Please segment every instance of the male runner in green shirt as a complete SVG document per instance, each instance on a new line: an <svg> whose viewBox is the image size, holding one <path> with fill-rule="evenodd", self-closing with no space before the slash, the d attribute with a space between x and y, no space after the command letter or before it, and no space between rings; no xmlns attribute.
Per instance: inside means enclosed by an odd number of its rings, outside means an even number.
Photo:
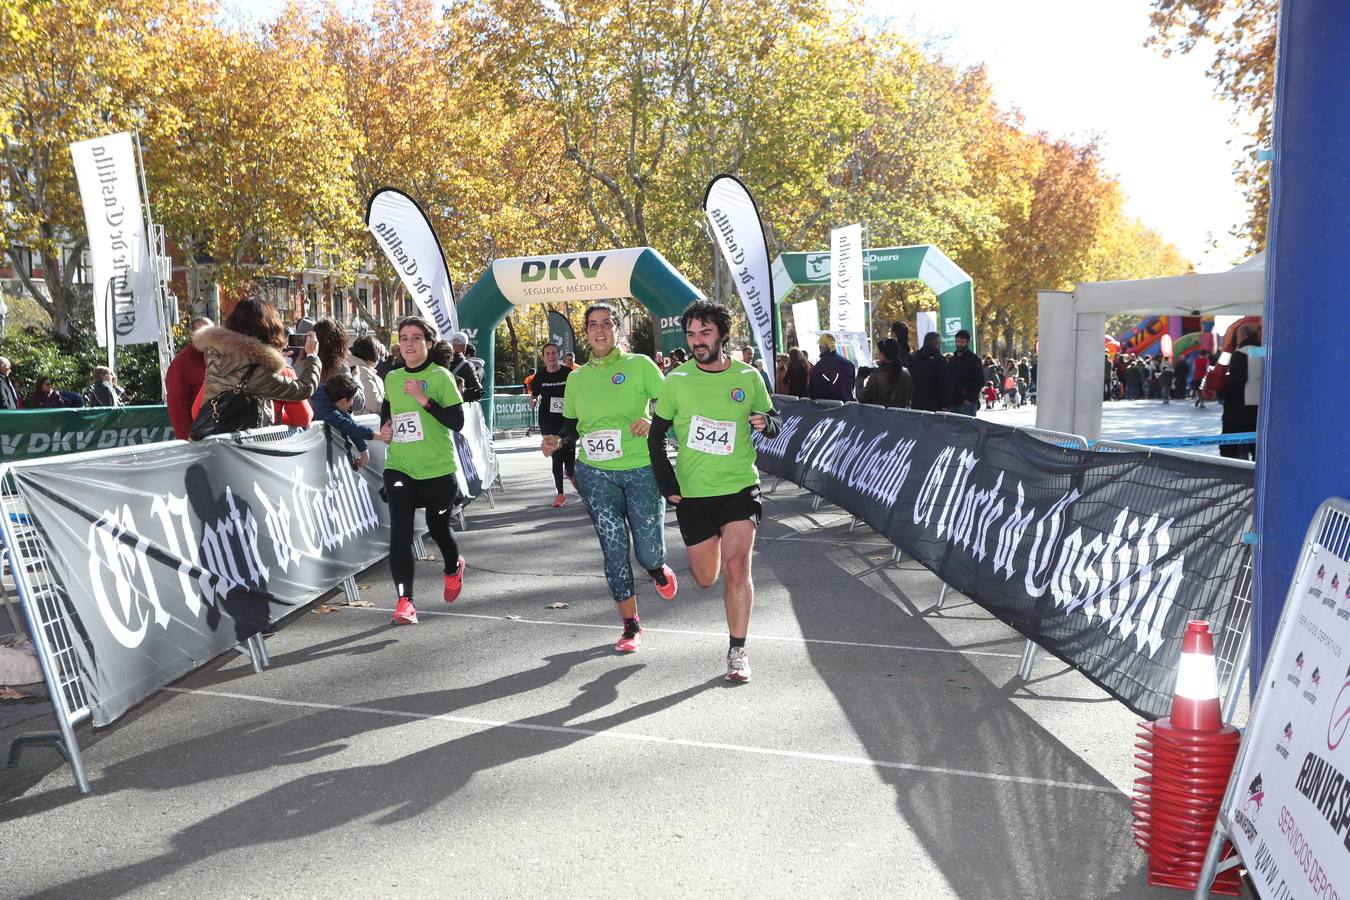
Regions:
<svg viewBox="0 0 1350 900"><path fill-rule="evenodd" d="M695 579L702 588L710 588L723 569L724 599L730 638L726 677L727 681L748 682L752 674L745 647L753 599L751 552L761 512L755 449L751 441L751 429L772 438L782 425L761 375L754 367L731 359L726 351L731 315L721 304L698 302L686 309L681 320L694 359L670 372L657 399L648 439L653 472L663 495L673 505ZM673 471L664 452L665 435L673 426L679 444L676 466Z"/></svg>

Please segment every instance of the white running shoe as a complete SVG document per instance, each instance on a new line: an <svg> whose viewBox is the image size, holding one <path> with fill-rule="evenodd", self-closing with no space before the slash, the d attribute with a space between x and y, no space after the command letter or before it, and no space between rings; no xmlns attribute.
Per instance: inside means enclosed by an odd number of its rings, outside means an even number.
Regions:
<svg viewBox="0 0 1350 900"><path fill-rule="evenodd" d="M727 656L727 672L724 680L741 683L749 682L751 678L751 669L746 649L742 647L729 648Z"/></svg>

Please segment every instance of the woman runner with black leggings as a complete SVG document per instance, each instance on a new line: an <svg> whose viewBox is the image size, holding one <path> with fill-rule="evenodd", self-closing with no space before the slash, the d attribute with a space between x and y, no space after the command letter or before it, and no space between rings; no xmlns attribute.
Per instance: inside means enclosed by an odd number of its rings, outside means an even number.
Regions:
<svg viewBox="0 0 1350 900"><path fill-rule="evenodd" d="M413 521L416 508L425 508L428 532L441 550L444 565L444 602L454 602L462 588L464 561L450 527L450 516L458 496L455 447L450 431L460 431L464 423L462 400L452 375L427 357L434 333L427 321L415 316L401 319L398 330L399 349L406 366L390 371L384 378L386 397L381 410L381 437L390 443L384 475L384 486L390 509L390 563L398 598L391 624L406 625L418 623L414 600Z"/></svg>
<svg viewBox="0 0 1350 900"><path fill-rule="evenodd" d="M540 350L544 365L535 372L529 388L532 401L537 404L539 428L542 436L561 434L564 422L564 402L567 378L573 371L560 363L560 351L558 346L550 341ZM576 488L577 484L575 477L575 444L561 444L552 455L552 469L556 495L552 505L556 508L564 505L563 477L564 473Z"/></svg>

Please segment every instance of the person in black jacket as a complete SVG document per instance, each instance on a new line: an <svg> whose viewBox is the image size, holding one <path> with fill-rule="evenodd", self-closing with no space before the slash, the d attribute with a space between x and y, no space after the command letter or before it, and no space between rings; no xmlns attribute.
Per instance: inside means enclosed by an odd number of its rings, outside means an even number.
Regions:
<svg viewBox="0 0 1350 900"><path fill-rule="evenodd" d="M892 408L905 408L909 407L912 390L912 379L906 368L900 364L901 346L894 338L886 338L877 345L877 366L869 370L865 378L857 383L857 398L860 403L879 405Z"/></svg>
<svg viewBox="0 0 1350 900"><path fill-rule="evenodd" d="M911 408L930 411L942 411L948 407L952 395L947 362L940 351L940 337L937 332L929 332L924 338L922 347L911 356L909 368L913 384Z"/></svg>
<svg viewBox="0 0 1350 900"><path fill-rule="evenodd" d="M983 368L980 359L969 350L970 333L962 328L955 336L956 351L950 362L950 370L952 386L951 410L964 415L975 416L979 406L980 395L984 386Z"/></svg>
<svg viewBox="0 0 1350 900"><path fill-rule="evenodd" d="M1256 432L1264 358L1251 355L1249 348L1261 346L1259 337L1251 326L1245 326L1238 336L1237 348L1231 355L1227 370L1226 380L1219 393L1223 403L1221 432L1225 434ZM1230 458L1256 460L1256 443L1220 445L1220 455Z"/></svg>

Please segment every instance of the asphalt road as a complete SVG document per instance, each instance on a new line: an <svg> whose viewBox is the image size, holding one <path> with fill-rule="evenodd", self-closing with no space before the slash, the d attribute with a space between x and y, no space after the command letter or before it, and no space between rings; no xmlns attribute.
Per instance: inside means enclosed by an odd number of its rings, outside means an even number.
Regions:
<svg viewBox="0 0 1350 900"><path fill-rule="evenodd" d="M1119 898L1181 896L1144 887L1144 856L1131 841L1129 804L1134 716L1058 661L1042 657L1029 684L1015 676L1023 642L1016 634L958 595L937 611L938 580L912 562L890 563L890 545L833 507L812 512L809 495L786 485L769 498L754 562L757 598L749 645L755 680L744 686L724 683L725 626L719 584L705 593L694 584L671 516L667 537L682 589L671 604L640 586L645 643L635 656L613 654L619 624L601 574L598 544L579 500L554 511L546 465L528 441L499 444L507 490L493 510L476 503L460 546L469 563L465 591L452 607L438 601L438 563L420 563L421 625L391 629L388 567L378 566L358 578L374 607L300 611L268 642L273 668L259 675L234 653L220 658L99 733L81 732L94 793L81 799L54 751L29 750L17 769L0 770L0 896L104 897L529 896L844 896L1004 898Z"/></svg>

